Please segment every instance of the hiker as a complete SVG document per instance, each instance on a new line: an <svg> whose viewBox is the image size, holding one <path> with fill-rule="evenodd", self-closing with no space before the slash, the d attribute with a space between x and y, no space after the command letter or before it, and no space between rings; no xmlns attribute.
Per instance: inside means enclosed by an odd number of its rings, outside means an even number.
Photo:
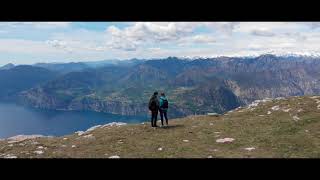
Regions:
<svg viewBox="0 0 320 180"><path fill-rule="evenodd" d="M159 107L158 92L154 92L154 93L150 99L149 102L149 109L151 112L151 126L154 127L158 127L157 124L157 119Z"/></svg>
<svg viewBox="0 0 320 180"><path fill-rule="evenodd" d="M168 101L164 93L161 93L160 100L160 104L159 102L160 106L159 111L160 111L161 121L162 126L164 126L163 121L163 117L164 115L166 122L167 127L168 125L167 111L168 109Z"/></svg>

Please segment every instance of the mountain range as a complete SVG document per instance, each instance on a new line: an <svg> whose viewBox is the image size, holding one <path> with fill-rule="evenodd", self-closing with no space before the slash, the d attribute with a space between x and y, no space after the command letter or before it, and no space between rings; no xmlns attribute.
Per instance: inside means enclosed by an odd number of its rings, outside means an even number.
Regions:
<svg viewBox="0 0 320 180"><path fill-rule="evenodd" d="M154 91L164 91L169 99L171 116L175 117L212 112L222 113L240 106L244 106L258 99L320 94L320 58L312 56L278 56L270 54L265 54L257 57L224 57L191 59L172 57L162 59L115 61L110 62L78 63L52 64L45 63L28 66L16 66L10 69L0 70L0 95L17 103L36 108L66 110L86 110L126 115L139 115L148 113L147 104L150 97ZM18 87L12 84L20 85Z"/></svg>

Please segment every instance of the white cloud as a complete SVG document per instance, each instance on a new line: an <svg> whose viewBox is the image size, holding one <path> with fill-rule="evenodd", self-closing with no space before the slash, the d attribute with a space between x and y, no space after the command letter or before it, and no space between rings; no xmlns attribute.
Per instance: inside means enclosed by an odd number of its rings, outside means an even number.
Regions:
<svg viewBox="0 0 320 180"><path fill-rule="evenodd" d="M71 22L1 22L0 25L0 27L10 27L15 28L19 27L23 28L27 26L37 28L65 28L70 26L71 24Z"/></svg>
<svg viewBox="0 0 320 180"><path fill-rule="evenodd" d="M298 41L303 41L307 40L307 36L300 34L302 33L297 32L291 33L292 32L288 32L283 34L289 38L292 38L297 40Z"/></svg>
<svg viewBox="0 0 320 180"><path fill-rule="evenodd" d="M107 46L109 45L111 40L110 39L105 32L93 31L82 29L77 29L69 32L65 32L53 33L50 38L47 42L51 42L51 46L57 48L63 49L70 52L74 53L81 52L95 53L95 52L99 53L108 51L111 48ZM114 45L114 46L116 50L116 43L111 44ZM123 46L125 45L123 44L119 44Z"/></svg>
<svg viewBox="0 0 320 180"><path fill-rule="evenodd" d="M207 45L210 45L214 43L216 43L216 41L212 34L199 34L197 35L191 36L182 38L177 42L179 46L198 45L201 44Z"/></svg>
<svg viewBox="0 0 320 180"><path fill-rule="evenodd" d="M108 44L107 44L109 48L114 49L128 51L135 51L137 48L137 44L133 42L119 41L114 41L112 42Z"/></svg>
<svg viewBox="0 0 320 180"><path fill-rule="evenodd" d="M247 47L248 48L244 48L251 51L259 51L264 50L264 46L261 44L254 43L250 43Z"/></svg>
<svg viewBox="0 0 320 180"><path fill-rule="evenodd" d="M215 31L219 31L218 32L223 34L232 35L233 31L241 24L238 22L202 22L204 23L199 23L206 27L210 28Z"/></svg>
<svg viewBox="0 0 320 180"><path fill-rule="evenodd" d="M107 34L111 36L110 40L108 44L111 48L117 49L130 50L135 50L142 46L162 43L169 44L186 45L203 43L210 44L216 42L212 35L198 34L194 34L196 33L195 29L199 27L208 27L211 31L216 30L227 34L231 33L234 29L239 23L235 22L137 22L128 27L121 29L115 26L111 26L106 29Z"/></svg>
<svg viewBox="0 0 320 180"><path fill-rule="evenodd" d="M206 35L196 35L192 37L192 42L197 43L213 43L217 41L211 36L207 35Z"/></svg>
<svg viewBox="0 0 320 180"><path fill-rule="evenodd" d="M21 54L19 53L32 54L42 54L55 53L60 52L46 44L41 41L24 40L20 39L0 39L0 52L9 53L14 53Z"/></svg>
<svg viewBox="0 0 320 180"><path fill-rule="evenodd" d="M276 35L286 33L292 33L309 31L310 29L310 23L300 22L240 22L238 26L234 29L234 32L239 32L244 34L249 33L251 33L253 31L265 31L273 33Z"/></svg>
<svg viewBox="0 0 320 180"><path fill-rule="evenodd" d="M174 23L172 22L168 23L164 22L157 23L145 22L138 22L133 25L123 29L120 29L114 26L108 27L107 32L111 36L111 40L109 44L111 48L129 50L135 50L140 45L144 45L147 43L168 43L177 41L182 38L190 35L198 24L194 23L190 23L178 22Z"/></svg>
<svg viewBox="0 0 320 180"><path fill-rule="evenodd" d="M254 30L250 33L253 35L257 36L261 36L270 37L275 36L275 33L265 30L261 30L255 29L257 30Z"/></svg>
<svg viewBox="0 0 320 180"><path fill-rule="evenodd" d="M306 22L304 23L312 28L310 29L316 29L320 27L320 22Z"/></svg>
<svg viewBox="0 0 320 180"><path fill-rule="evenodd" d="M65 28L70 26L71 24L71 22L33 22L29 24L32 25L37 28Z"/></svg>
<svg viewBox="0 0 320 180"><path fill-rule="evenodd" d="M160 51L162 49L160 48L148 48L149 51Z"/></svg>
<svg viewBox="0 0 320 180"><path fill-rule="evenodd" d="M58 40L49 40L47 41L46 42L46 43L54 47L59 48L65 48L66 46L66 42Z"/></svg>
<svg viewBox="0 0 320 180"><path fill-rule="evenodd" d="M64 50L71 53L73 50L68 44L67 42L59 40L49 40L45 42L47 44L55 48Z"/></svg>
<svg viewBox="0 0 320 180"><path fill-rule="evenodd" d="M92 47L87 48L90 50L99 51L101 51L102 52L107 50L109 48L102 46L94 46Z"/></svg>
<svg viewBox="0 0 320 180"><path fill-rule="evenodd" d="M283 28L287 28L286 23L282 22L241 22L234 30L237 32L250 33L255 30L267 31L271 31L278 30Z"/></svg>

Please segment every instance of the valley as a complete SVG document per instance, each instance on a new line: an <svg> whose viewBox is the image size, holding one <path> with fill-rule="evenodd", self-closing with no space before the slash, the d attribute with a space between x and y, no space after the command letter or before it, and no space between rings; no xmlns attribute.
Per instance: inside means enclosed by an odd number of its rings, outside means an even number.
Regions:
<svg viewBox="0 0 320 180"><path fill-rule="evenodd" d="M320 93L320 59L306 56L296 57L278 56L267 54L256 57L248 57L238 58L227 57L200 59L182 59L171 57L165 59L143 60L135 60L134 64L126 65L117 63L87 68L65 73L66 69L62 68L64 73L53 71L52 63L49 69L42 68L48 66L36 67L55 75L46 76L41 74L44 79L36 83L31 82L25 87L15 90L13 94L8 94L9 98L22 105L41 109L64 110L85 110L124 115L143 115L148 113L147 104L151 94L155 91L165 91L170 103L170 116L175 117L181 117L194 114L205 114L209 112L223 113L239 106L248 104L257 99L309 95L315 95ZM17 66L13 69L0 71L12 71L21 66ZM22 78L25 82L29 81L27 76ZM78 68L80 64L74 63ZM69 63L67 67L73 65ZM17 80L9 81L13 83Z"/></svg>

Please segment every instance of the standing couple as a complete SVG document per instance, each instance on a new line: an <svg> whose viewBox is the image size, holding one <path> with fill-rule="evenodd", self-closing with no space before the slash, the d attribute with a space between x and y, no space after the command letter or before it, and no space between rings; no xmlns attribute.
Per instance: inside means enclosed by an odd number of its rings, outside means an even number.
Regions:
<svg viewBox="0 0 320 180"><path fill-rule="evenodd" d="M158 98L158 92L154 92L154 93L150 99L149 104L149 109L151 112L151 126L154 127L158 127L157 125L157 121L158 111L160 112L161 122L161 127L163 127L164 126L163 121L163 116L164 116L166 120L166 124L168 127L167 109L168 111L168 102L167 98L166 98L164 93L161 93L160 98Z"/></svg>

